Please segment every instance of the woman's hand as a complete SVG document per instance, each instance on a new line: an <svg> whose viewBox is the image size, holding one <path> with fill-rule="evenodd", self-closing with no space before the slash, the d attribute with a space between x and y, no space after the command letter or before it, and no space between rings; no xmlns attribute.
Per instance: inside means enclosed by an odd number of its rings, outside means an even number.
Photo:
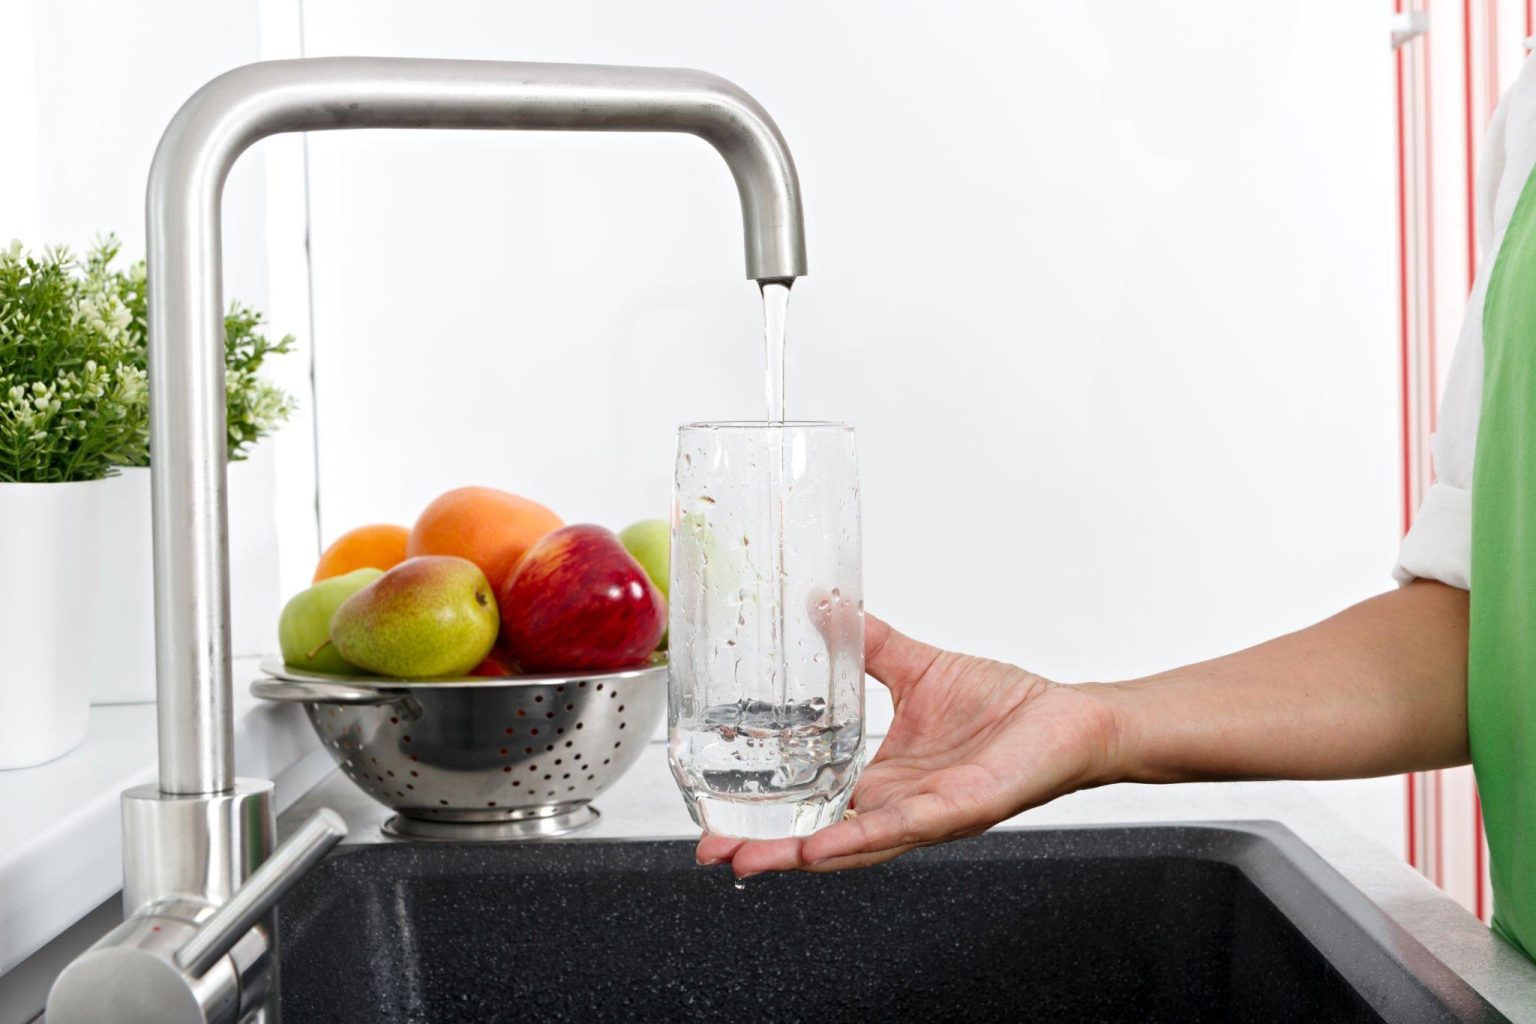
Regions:
<svg viewBox="0 0 1536 1024"><path fill-rule="evenodd" d="M894 723L854 790L849 819L804 838L750 841L708 834L701 839L696 856L702 864L731 863L738 878L773 870L829 871L880 863L913 848L980 833L1023 810L1078 788L1108 781L1116 735L1115 718L1109 706L1081 688L1056 684L1011 665L944 651L910 639L872 616L865 616L866 671L890 688L895 705Z"/></svg>

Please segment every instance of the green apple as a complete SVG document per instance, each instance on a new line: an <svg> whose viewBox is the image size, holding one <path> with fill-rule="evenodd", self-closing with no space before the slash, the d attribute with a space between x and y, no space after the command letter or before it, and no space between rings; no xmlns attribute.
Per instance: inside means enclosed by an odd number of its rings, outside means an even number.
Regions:
<svg viewBox="0 0 1536 1024"><path fill-rule="evenodd" d="M636 522L618 533L619 540L632 557L642 566L653 583L665 598L669 599L670 563L670 525L666 520L652 519ZM664 633L657 650L666 651L668 643L668 634Z"/></svg>
<svg viewBox="0 0 1536 1024"><path fill-rule="evenodd" d="M299 670L336 674L356 674L357 669L346 661L330 642L330 622L338 607L350 597L384 575L382 569L362 568L315 584L291 598L282 610L278 628L280 649L287 667Z"/></svg>
<svg viewBox="0 0 1536 1024"><path fill-rule="evenodd" d="M666 520L651 519L637 522L627 527L618 534L619 540L632 557L641 564L654 585L659 589L664 597L669 597L670 555L670 526Z"/></svg>

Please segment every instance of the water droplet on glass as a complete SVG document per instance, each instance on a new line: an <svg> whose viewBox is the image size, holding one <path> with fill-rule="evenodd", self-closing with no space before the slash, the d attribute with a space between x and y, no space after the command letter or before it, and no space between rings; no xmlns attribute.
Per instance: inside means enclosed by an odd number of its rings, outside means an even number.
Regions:
<svg viewBox="0 0 1536 1024"><path fill-rule="evenodd" d="M735 878L733 882L733 886L736 891L744 891L746 887L746 878Z"/></svg>

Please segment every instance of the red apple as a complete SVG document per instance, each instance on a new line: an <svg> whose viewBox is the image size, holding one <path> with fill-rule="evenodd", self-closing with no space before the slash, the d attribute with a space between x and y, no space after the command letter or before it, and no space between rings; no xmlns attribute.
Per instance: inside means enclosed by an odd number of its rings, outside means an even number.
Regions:
<svg viewBox="0 0 1536 1024"><path fill-rule="evenodd" d="M628 667L644 661L655 650L667 626L666 602L641 566L610 530L594 525L570 525L547 534L523 556L498 595L503 625L502 642L524 672L597 671Z"/></svg>

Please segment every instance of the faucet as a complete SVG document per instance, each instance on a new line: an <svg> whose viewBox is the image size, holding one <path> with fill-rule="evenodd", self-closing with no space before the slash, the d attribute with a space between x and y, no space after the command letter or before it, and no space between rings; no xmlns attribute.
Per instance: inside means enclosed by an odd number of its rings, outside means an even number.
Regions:
<svg viewBox="0 0 1536 1024"><path fill-rule="evenodd" d="M227 533L225 392L220 208L224 183L235 160L254 143L274 134L356 128L508 129L683 132L703 138L725 159L741 197L747 276L760 282L787 282L807 272L798 178L788 148L772 119L752 97L728 81L700 71L638 67L352 57L270 61L236 68L208 82L185 103L167 127L152 162L147 195L147 250L159 781L122 794L125 922L65 968L48 996L49 1024L215 1024L278 1021L275 907L282 895L346 833L339 816L321 809L274 851L273 783L234 775Z"/></svg>

